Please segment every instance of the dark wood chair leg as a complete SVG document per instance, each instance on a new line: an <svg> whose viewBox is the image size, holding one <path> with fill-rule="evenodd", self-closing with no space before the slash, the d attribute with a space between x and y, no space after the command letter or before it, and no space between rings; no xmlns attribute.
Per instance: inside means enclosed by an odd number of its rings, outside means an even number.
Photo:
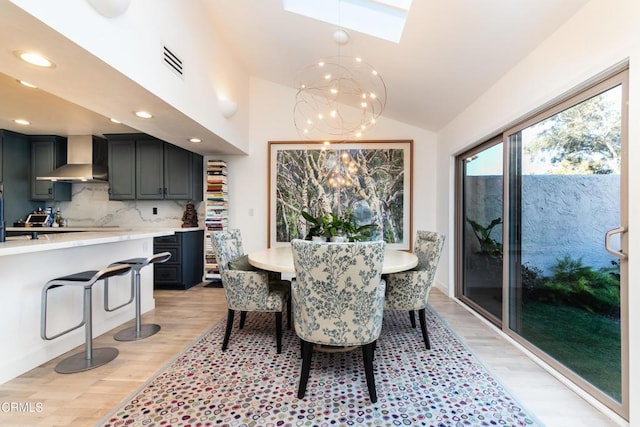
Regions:
<svg viewBox="0 0 640 427"><path fill-rule="evenodd" d="M362 349L364 364L366 379L367 384L371 402L376 404L377 400L377 397L374 376L373 365L373 358L375 346L375 341L373 342L362 346Z"/></svg>
<svg viewBox="0 0 640 427"><path fill-rule="evenodd" d="M298 398L300 399L304 398L305 393L309 375L313 349L313 344L309 342L301 340L302 352L302 366L300 376L299 386L298 391Z"/></svg>
<svg viewBox="0 0 640 427"><path fill-rule="evenodd" d="M419 310L419 318L423 339L427 350L431 349L430 348L430 344L427 327L426 326L425 310L424 308Z"/></svg>
<svg viewBox="0 0 640 427"><path fill-rule="evenodd" d="M228 309L228 312L226 328L224 337L223 341L222 350L225 351L228 345L229 340L233 324L234 318L234 310Z"/></svg>
<svg viewBox="0 0 640 427"><path fill-rule="evenodd" d="M414 328L416 328L415 314L413 310L410 310L409 313L411 325Z"/></svg>
<svg viewBox="0 0 640 427"><path fill-rule="evenodd" d="M276 331L277 353L281 355L282 339L282 312L275 312Z"/></svg>
<svg viewBox="0 0 640 427"><path fill-rule="evenodd" d="M289 295L287 299L287 328L290 329L291 329L292 323L292 312L291 308L292 304L291 299L291 295Z"/></svg>
<svg viewBox="0 0 640 427"><path fill-rule="evenodd" d="M247 312L245 311L241 311L241 315L240 320L239 329L242 329L244 326L246 318Z"/></svg>

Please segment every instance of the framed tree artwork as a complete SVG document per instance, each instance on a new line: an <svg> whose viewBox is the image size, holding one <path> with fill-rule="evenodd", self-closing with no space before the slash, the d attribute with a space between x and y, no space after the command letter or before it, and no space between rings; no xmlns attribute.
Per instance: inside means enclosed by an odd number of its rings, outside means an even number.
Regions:
<svg viewBox="0 0 640 427"><path fill-rule="evenodd" d="M338 217L350 217L357 225L376 224L370 239L383 239L389 248L409 250L412 244L412 140L391 140L387 141L313 141L269 141L269 220L268 241L270 247L286 245L294 238L306 238L311 225L302 215L303 211L315 217L330 213Z"/></svg>

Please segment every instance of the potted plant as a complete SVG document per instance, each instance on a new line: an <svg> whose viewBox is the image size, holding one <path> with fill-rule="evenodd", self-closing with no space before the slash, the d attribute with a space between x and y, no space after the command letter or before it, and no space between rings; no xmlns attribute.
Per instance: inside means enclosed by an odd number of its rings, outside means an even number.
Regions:
<svg viewBox="0 0 640 427"><path fill-rule="evenodd" d="M347 211L342 217L334 213L326 213L316 217L302 210L301 214L311 225L305 238L308 240L320 240L324 241L328 239L334 242L359 241L368 240L371 236L372 231L378 226L374 223L359 226L356 221L354 215Z"/></svg>
<svg viewBox="0 0 640 427"><path fill-rule="evenodd" d="M315 217L309 213L305 211L301 211L301 214L306 221L312 225L308 230L307 234L305 237L306 240L322 241L326 241L326 233L325 226L329 223L330 219L329 214L325 214Z"/></svg>
<svg viewBox="0 0 640 427"><path fill-rule="evenodd" d="M348 230L349 226L348 222L341 218L337 215L333 213L328 213L329 219L325 226L325 233L329 239L333 242L344 242L348 241Z"/></svg>

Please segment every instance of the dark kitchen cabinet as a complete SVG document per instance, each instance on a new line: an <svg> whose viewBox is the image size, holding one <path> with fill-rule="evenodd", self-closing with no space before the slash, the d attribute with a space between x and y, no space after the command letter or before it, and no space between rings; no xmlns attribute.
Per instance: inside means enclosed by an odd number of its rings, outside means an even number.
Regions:
<svg viewBox="0 0 640 427"><path fill-rule="evenodd" d="M135 172L136 168L135 159L135 140L123 140L109 141L109 152L108 156L109 162L109 200L133 200L136 198L135 189Z"/></svg>
<svg viewBox="0 0 640 427"><path fill-rule="evenodd" d="M204 172L204 157L196 153L191 153L192 171L191 177L193 181L192 188L192 195L193 197L189 200L196 202L203 201L204 195L204 179L205 181Z"/></svg>
<svg viewBox="0 0 640 427"><path fill-rule="evenodd" d="M164 143L157 140L138 140L136 143L136 198L140 200L156 200L165 198L166 189L164 179Z"/></svg>
<svg viewBox="0 0 640 427"><path fill-rule="evenodd" d="M152 200L162 199L169 200L185 200L202 201L202 187L196 195L194 189L195 180L193 175L198 172L194 170L195 165L193 160L194 156L202 158L201 156L176 146L157 140L137 141L136 152L136 198ZM202 181L202 166L199 167L198 182Z"/></svg>
<svg viewBox="0 0 640 427"><path fill-rule="evenodd" d="M165 199L194 200L194 181L193 177L194 173L193 168L192 157L194 153L176 146L169 144L164 144L164 167ZM202 191L200 191L200 198L196 200L202 200ZM202 179L202 173L200 173L200 182Z"/></svg>
<svg viewBox="0 0 640 427"><path fill-rule="evenodd" d="M167 262L159 264L154 264L154 288L159 289L176 289L183 290L202 282L203 260L203 246L204 230L193 230L191 231L177 232L173 235L167 236L162 236L154 238L154 253L169 252L173 255Z"/></svg>
<svg viewBox="0 0 640 427"><path fill-rule="evenodd" d="M106 135L109 141L110 151L110 199L115 200L137 199L142 200L179 200L202 201L203 195L202 179L203 173L203 160L202 156L144 134L119 134L115 135Z"/></svg>
<svg viewBox="0 0 640 427"><path fill-rule="evenodd" d="M67 143L66 138L49 135L38 135L29 137L31 145L31 166L30 170L31 188L31 199L37 201L71 201L71 183L65 182L55 182L47 180L37 180L35 177L48 174L57 168L67 163Z"/></svg>
<svg viewBox="0 0 640 427"><path fill-rule="evenodd" d="M0 130L0 180L3 184L4 212L5 222L7 226L12 226L16 222L25 218L26 214L44 206L44 204L40 202L30 200L30 180L29 165L30 153L29 136L6 130Z"/></svg>

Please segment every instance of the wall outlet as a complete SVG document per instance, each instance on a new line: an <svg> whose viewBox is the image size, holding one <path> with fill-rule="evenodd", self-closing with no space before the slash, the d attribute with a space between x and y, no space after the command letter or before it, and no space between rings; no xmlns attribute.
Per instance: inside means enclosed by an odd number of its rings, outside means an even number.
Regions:
<svg viewBox="0 0 640 427"><path fill-rule="evenodd" d="M158 213L158 209L157 207L153 207L152 210L153 215L157 215Z"/></svg>

